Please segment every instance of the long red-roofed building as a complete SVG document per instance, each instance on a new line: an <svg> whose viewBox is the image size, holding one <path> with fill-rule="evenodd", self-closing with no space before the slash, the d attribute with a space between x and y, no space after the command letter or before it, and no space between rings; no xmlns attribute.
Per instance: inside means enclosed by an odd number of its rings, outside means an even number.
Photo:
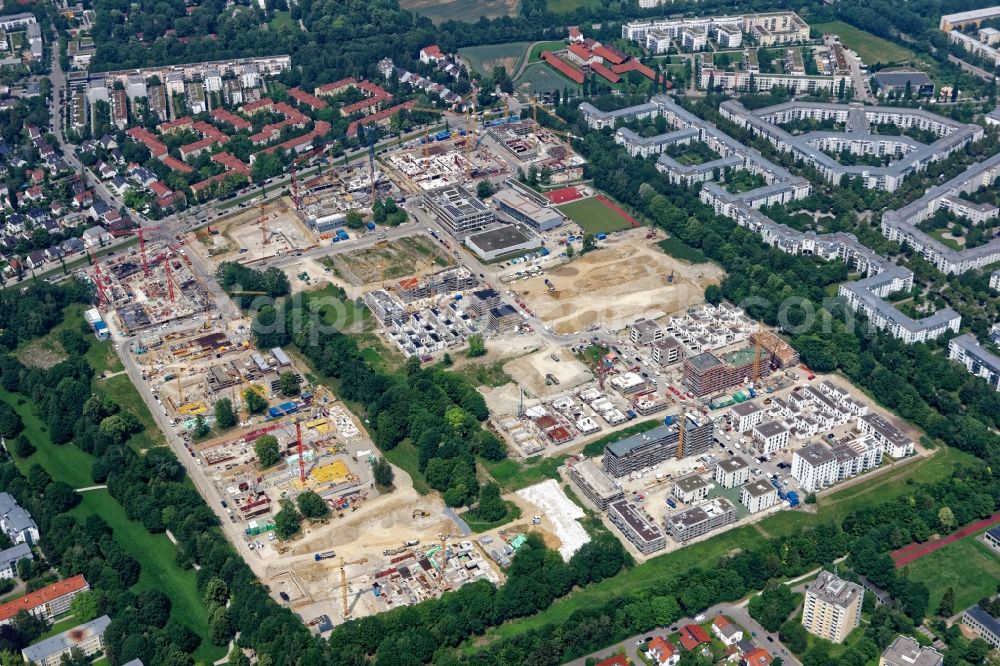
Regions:
<svg viewBox="0 0 1000 666"><path fill-rule="evenodd" d="M343 79L316 87L314 90L314 95L326 95L331 96L336 95L350 88L358 85L358 81L353 77L348 77Z"/></svg>
<svg viewBox="0 0 1000 666"><path fill-rule="evenodd" d="M145 145L154 157L161 158L169 152L166 145L159 141L157 137L143 127L135 127L127 130L127 134L134 140Z"/></svg>
<svg viewBox="0 0 1000 666"><path fill-rule="evenodd" d="M240 117L225 109L220 108L212 109L211 116L216 119L216 120L230 124L238 131L250 128L251 127L251 123L245 119Z"/></svg>
<svg viewBox="0 0 1000 666"><path fill-rule="evenodd" d="M67 579L56 582L16 599L0 605L0 625L10 624L19 611L23 610L34 616L47 622L59 615L68 611L72 600L78 593L90 590L89 585L81 574Z"/></svg>
<svg viewBox="0 0 1000 666"><path fill-rule="evenodd" d="M560 58L551 52L543 52L542 57L548 64L571 80L579 84L584 83L584 73L564 60Z"/></svg>
<svg viewBox="0 0 1000 666"><path fill-rule="evenodd" d="M640 73L650 80L655 80L655 72L647 66L642 64L639 60L633 58L623 63L611 66L611 70L620 75L630 71L636 71ZM666 83L668 88L672 87L672 82L667 80L661 74L660 81Z"/></svg>
<svg viewBox="0 0 1000 666"><path fill-rule="evenodd" d="M297 88L292 88L287 91L289 97L291 97L300 103L308 105L315 110L319 110L327 107L328 103L312 94Z"/></svg>
<svg viewBox="0 0 1000 666"><path fill-rule="evenodd" d="M212 155L211 160L224 166L230 171L234 171L246 176L250 176L251 170L247 165L234 155L228 152L220 152Z"/></svg>
<svg viewBox="0 0 1000 666"><path fill-rule="evenodd" d="M188 116L166 122L161 123L156 127L161 134L174 132L189 128L193 122L193 118L189 116Z"/></svg>
<svg viewBox="0 0 1000 666"><path fill-rule="evenodd" d="M606 79L612 83L616 83L620 81L621 77L601 63L596 62L592 62L590 66L591 70Z"/></svg>
<svg viewBox="0 0 1000 666"><path fill-rule="evenodd" d="M620 64L626 60L629 57L616 48L603 45L598 45L593 50L594 54L600 57L604 60L613 64Z"/></svg>
<svg viewBox="0 0 1000 666"><path fill-rule="evenodd" d="M168 167L181 173L189 173L193 171L192 167L184 162L170 155L165 155L161 161Z"/></svg>
<svg viewBox="0 0 1000 666"><path fill-rule="evenodd" d="M403 103L378 112L360 120L350 123L347 130L347 136L355 136L359 126L373 124L381 124L387 121L391 116L400 111L405 109L409 109L415 106L415 101L411 100Z"/></svg>

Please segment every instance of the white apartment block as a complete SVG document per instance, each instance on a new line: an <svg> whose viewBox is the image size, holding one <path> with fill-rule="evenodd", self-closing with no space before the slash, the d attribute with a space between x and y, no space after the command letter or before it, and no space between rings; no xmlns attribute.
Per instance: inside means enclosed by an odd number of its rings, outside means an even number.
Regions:
<svg viewBox="0 0 1000 666"><path fill-rule="evenodd" d="M769 455L787 446L789 439L789 429L779 421L768 421L759 424L753 427L752 432L753 441L754 445L762 455Z"/></svg>
<svg viewBox="0 0 1000 666"><path fill-rule="evenodd" d="M761 46L767 47L807 41L809 37L809 27L795 12L775 12L771 13L743 15L660 19L627 23L622 28L622 37L651 49L655 53L664 53L669 47L669 41L678 42L690 50L698 50L705 47L700 36L715 39L721 48L737 48L743 44L743 34L749 34ZM666 0L639 0L641 8L651 8L664 4Z"/></svg>
<svg viewBox="0 0 1000 666"><path fill-rule="evenodd" d="M791 474L796 480L801 488L807 492L814 492L830 486L836 482L838 470L836 458L829 448L819 443L813 443L805 446L793 453Z"/></svg>
<svg viewBox="0 0 1000 666"><path fill-rule="evenodd" d="M758 480L745 484L741 489L741 502L749 511L752 514L768 509L777 503L778 497L776 488L765 480Z"/></svg>
<svg viewBox="0 0 1000 666"><path fill-rule="evenodd" d="M759 405L752 400L734 405L730 409L728 415L734 431L741 433L747 432L764 421L767 409Z"/></svg>
<svg viewBox="0 0 1000 666"><path fill-rule="evenodd" d="M963 364L970 373L985 380L995 390L1000 390L1000 358L983 348L971 334L964 334L953 338L949 342L949 358Z"/></svg>
<svg viewBox="0 0 1000 666"><path fill-rule="evenodd" d="M873 437L876 442L881 445L884 453L895 459L899 459L914 453L914 443L908 436L884 418L874 412L858 416L857 422L858 430L864 435Z"/></svg>
<svg viewBox="0 0 1000 666"><path fill-rule="evenodd" d="M735 456L725 460L719 461L716 465L714 473L714 478L717 483L724 488L730 489L745 484L749 479L750 469L748 464L741 456Z"/></svg>
<svg viewBox="0 0 1000 666"><path fill-rule="evenodd" d="M653 320L642 318L633 323L630 329L630 341L634 344L646 344L654 342L664 337L664 330Z"/></svg>
<svg viewBox="0 0 1000 666"><path fill-rule="evenodd" d="M835 643L841 643L853 629L859 626L861 618L861 609L864 591L860 585L846 581L827 571L822 571L816 580L807 585L803 611L802 624L810 633Z"/></svg>
<svg viewBox="0 0 1000 666"><path fill-rule="evenodd" d="M821 92L832 94L838 94L842 87L845 92L854 88L852 77L845 75L806 75L767 73L744 71L727 71L711 67L703 67L698 78L699 88L706 89L711 85L718 90L748 92L746 91L767 92L776 87L784 87L796 94L813 94Z"/></svg>
<svg viewBox="0 0 1000 666"><path fill-rule="evenodd" d="M673 496L685 503L689 504L706 499L710 488L710 483L695 472L677 479L674 483L672 489Z"/></svg>

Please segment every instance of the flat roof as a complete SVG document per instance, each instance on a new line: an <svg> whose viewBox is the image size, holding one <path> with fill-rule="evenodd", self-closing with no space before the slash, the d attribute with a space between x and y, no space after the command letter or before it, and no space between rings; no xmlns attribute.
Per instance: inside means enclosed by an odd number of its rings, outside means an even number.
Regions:
<svg viewBox="0 0 1000 666"><path fill-rule="evenodd" d="M754 401L748 401L743 403L739 403L731 407L731 411L742 417L766 410L761 406L757 405Z"/></svg>
<svg viewBox="0 0 1000 666"><path fill-rule="evenodd" d="M881 655L886 661L894 666L941 666L944 656L932 647L923 647L915 640L907 636L899 635Z"/></svg>
<svg viewBox="0 0 1000 666"><path fill-rule="evenodd" d="M741 488L752 497L758 497L777 492L775 487L769 483L761 480L757 480L746 484Z"/></svg>
<svg viewBox="0 0 1000 666"><path fill-rule="evenodd" d="M754 426L753 430L761 435L763 438L768 439L779 435L788 430L780 421L768 421Z"/></svg>
<svg viewBox="0 0 1000 666"><path fill-rule="evenodd" d="M718 467L722 468L724 472L732 473L743 469L749 467L749 465L741 456L734 456L718 463Z"/></svg>
<svg viewBox="0 0 1000 666"><path fill-rule="evenodd" d="M818 442L805 445L793 454L798 456L807 462L809 465L814 467L835 460L835 456L829 448Z"/></svg>
<svg viewBox="0 0 1000 666"><path fill-rule="evenodd" d="M870 412L860 418L866 422L880 435L894 444L901 445L908 445L912 443L912 440L895 426L880 415L874 412Z"/></svg>
<svg viewBox="0 0 1000 666"><path fill-rule="evenodd" d="M532 241L533 237L529 235L514 225L507 225L470 235L466 240L485 252L491 252L521 245ZM538 240L536 236L533 240Z"/></svg>
<svg viewBox="0 0 1000 666"><path fill-rule="evenodd" d="M715 367L722 365L722 361L710 352L705 352L695 356L686 358L686 362L695 368L698 372L703 372Z"/></svg>
<svg viewBox="0 0 1000 666"><path fill-rule="evenodd" d="M690 492L698 490L709 485L709 483L697 473L693 473L675 480L675 485L680 488L682 492Z"/></svg>
<svg viewBox="0 0 1000 666"><path fill-rule="evenodd" d="M649 542L664 537L663 533L658 526L646 520L645 518L634 505L623 499L610 503L609 510L614 510L644 541Z"/></svg>
<svg viewBox="0 0 1000 666"><path fill-rule="evenodd" d="M609 475L605 472L595 463L593 459L588 458L573 464L572 467L593 490L600 496L606 498L612 497L623 492L614 482Z"/></svg>
<svg viewBox="0 0 1000 666"><path fill-rule="evenodd" d="M86 640L104 633L111 621L107 614L91 621L72 628L23 649L22 654L26 661L37 663L52 655L71 649Z"/></svg>
<svg viewBox="0 0 1000 666"><path fill-rule="evenodd" d="M559 211L547 206L543 206L514 189L504 189L495 193L492 198L493 202L514 210L538 224L543 225L553 220L562 220L563 216Z"/></svg>

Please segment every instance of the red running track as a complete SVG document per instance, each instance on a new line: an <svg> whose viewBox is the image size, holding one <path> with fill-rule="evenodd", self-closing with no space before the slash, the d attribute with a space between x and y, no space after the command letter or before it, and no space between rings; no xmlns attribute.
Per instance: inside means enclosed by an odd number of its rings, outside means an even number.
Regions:
<svg viewBox="0 0 1000 666"><path fill-rule="evenodd" d="M635 228L639 227L640 223L633 217L616 204L602 194L597 194L596 198L603 204L614 211L629 222Z"/></svg>
<svg viewBox="0 0 1000 666"><path fill-rule="evenodd" d="M937 541L927 543L913 544L889 553L897 567L902 567L949 544L961 539L983 529L987 528L1000 521L1000 511L990 517L976 522Z"/></svg>
<svg viewBox="0 0 1000 666"><path fill-rule="evenodd" d="M546 192L545 195L553 204L561 204L580 199L582 196L576 187L567 187Z"/></svg>

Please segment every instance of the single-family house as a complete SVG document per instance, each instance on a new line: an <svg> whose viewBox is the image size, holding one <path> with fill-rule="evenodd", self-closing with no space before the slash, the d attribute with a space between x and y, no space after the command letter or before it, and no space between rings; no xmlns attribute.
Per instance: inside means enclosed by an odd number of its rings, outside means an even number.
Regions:
<svg viewBox="0 0 1000 666"><path fill-rule="evenodd" d="M695 649L701 644L710 643L711 639L702 627L696 624L688 624L680 628L679 635L679 640L681 644L686 650L691 651Z"/></svg>
<svg viewBox="0 0 1000 666"><path fill-rule="evenodd" d="M112 236L103 227L95 225L84 231L81 238L87 247L95 247L102 246L112 240Z"/></svg>
<svg viewBox="0 0 1000 666"><path fill-rule="evenodd" d="M713 620L712 627L712 633L729 648L743 639L743 630L724 616L719 615Z"/></svg>
<svg viewBox="0 0 1000 666"><path fill-rule="evenodd" d="M645 656L661 666L674 666L680 661L680 652L676 646L661 636L655 636L649 643L646 650Z"/></svg>

